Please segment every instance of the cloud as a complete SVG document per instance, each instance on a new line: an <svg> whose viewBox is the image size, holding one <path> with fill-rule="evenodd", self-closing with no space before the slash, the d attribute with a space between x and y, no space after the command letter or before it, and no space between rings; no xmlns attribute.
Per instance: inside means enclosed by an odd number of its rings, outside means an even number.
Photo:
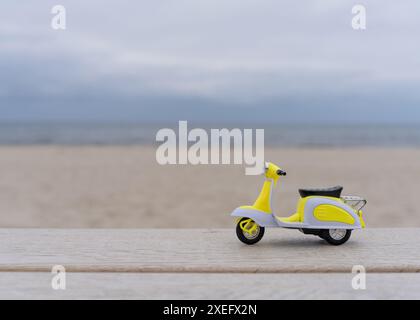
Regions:
<svg viewBox="0 0 420 320"><path fill-rule="evenodd" d="M54 31L50 27L52 1L0 4L2 14L0 25L0 119L116 119L160 120L156 113L169 120L187 116L199 120L218 119L222 113L224 119L247 121L263 120L269 112L279 118L298 122L304 114L309 121L335 120L350 109L363 113L367 121L378 119L382 121L412 121L418 119L420 64L418 37L420 22L415 13L420 9L420 4L414 0L399 4L366 2L368 30L359 32L350 27L352 1L330 2L298 1L171 1L93 1L61 1L67 10L67 31Z"/></svg>

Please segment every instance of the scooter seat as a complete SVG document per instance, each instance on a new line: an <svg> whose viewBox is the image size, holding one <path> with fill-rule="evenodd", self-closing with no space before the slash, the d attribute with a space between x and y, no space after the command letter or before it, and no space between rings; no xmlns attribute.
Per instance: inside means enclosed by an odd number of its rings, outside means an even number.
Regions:
<svg viewBox="0 0 420 320"><path fill-rule="evenodd" d="M319 189L299 189L300 196L303 198L310 196L324 196L329 197L340 198L343 187L341 186L337 186L335 187Z"/></svg>

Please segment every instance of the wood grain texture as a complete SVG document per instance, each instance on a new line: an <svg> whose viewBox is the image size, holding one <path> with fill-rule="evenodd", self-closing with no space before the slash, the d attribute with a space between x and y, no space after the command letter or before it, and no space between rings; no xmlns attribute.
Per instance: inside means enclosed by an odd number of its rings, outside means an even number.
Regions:
<svg viewBox="0 0 420 320"><path fill-rule="evenodd" d="M0 271L41 272L49 272L53 265L64 265L69 272L111 272L220 273L342 273L349 273L354 265L363 265L368 272L420 272L420 229L371 229L354 232L349 242L343 246L333 247L316 237L302 234L296 230L274 229L267 229L264 239L255 246L246 246L239 242L233 229L211 230L189 229L178 230L170 229L93 229L0 229Z"/></svg>
<svg viewBox="0 0 420 320"><path fill-rule="evenodd" d="M14 273L0 272L0 299L223 299L317 299L420 299L420 274L367 274L366 281L366 290L354 290L351 285L352 274L335 273L323 274L187 274L125 273L66 273L66 290L53 290L51 286L52 274L39 272L33 273Z"/></svg>

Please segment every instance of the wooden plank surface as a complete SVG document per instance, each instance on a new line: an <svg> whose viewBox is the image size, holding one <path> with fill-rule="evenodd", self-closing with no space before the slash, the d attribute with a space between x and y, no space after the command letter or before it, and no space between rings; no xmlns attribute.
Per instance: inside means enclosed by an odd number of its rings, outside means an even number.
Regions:
<svg viewBox="0 0 420 320"><path fill-rule="evenodd" d="M14 273L0 272L0 299L230 299L366 299L420 299L420 274L407 273L389 274L366 274L366 290L354 290L351 285L352 274L337 273L321 274L226 274L166 273L162 274L148 273L66 273L66 290L53 290L51 286L52 274L43 272L29 273L24 272Z"/></svg>
<svg viewBox="0 0 420 320"><path fill-rule="evenodd" d="M271 273L303 273L350 272L354 265L363 265L369 273L398 272L420 272L420 229L371 229L354 232L350 241L343 246L333 247L316 237L302 234L296 230L274 229L267 229L264 239L256 246L245 246L238 241L233 229L206 230L190 229L177 230L169 229L114 229L110 230L98 229L94 230L42 229L0 229L0 271L50 272L52 265L62 265L70 272L112 272L219 273Z"/></svg>

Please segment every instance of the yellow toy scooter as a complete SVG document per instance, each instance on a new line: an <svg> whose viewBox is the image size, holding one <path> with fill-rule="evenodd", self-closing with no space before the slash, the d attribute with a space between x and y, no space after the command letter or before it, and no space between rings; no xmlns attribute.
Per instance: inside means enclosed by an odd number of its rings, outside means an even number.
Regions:
<svg viewBox="0 0 420 320"><path fill-rule="evenodd" d="M236 232L239 240L246 244L251 245L256 243L262 239L265 231L265 227L279 227L299 230L305 234L310 234L318 236L325 240L332 245L340 245L346 242L350 238L352 230L364 228L365 224L362 215L361 209L366 205L367 201L361 197L351 196L341 196L343 187L336 187L325 189L299 189L300 197L297 207L297 212L289 217L283 218L278 217L273 214L271 204L273 184L275 186L280 176L286 176L286 172L277 166L271 163L266 163L264 170L266 178L262 189L258 198L252 206L242 206L234 210L231 215L238 218Z"/></svg>

